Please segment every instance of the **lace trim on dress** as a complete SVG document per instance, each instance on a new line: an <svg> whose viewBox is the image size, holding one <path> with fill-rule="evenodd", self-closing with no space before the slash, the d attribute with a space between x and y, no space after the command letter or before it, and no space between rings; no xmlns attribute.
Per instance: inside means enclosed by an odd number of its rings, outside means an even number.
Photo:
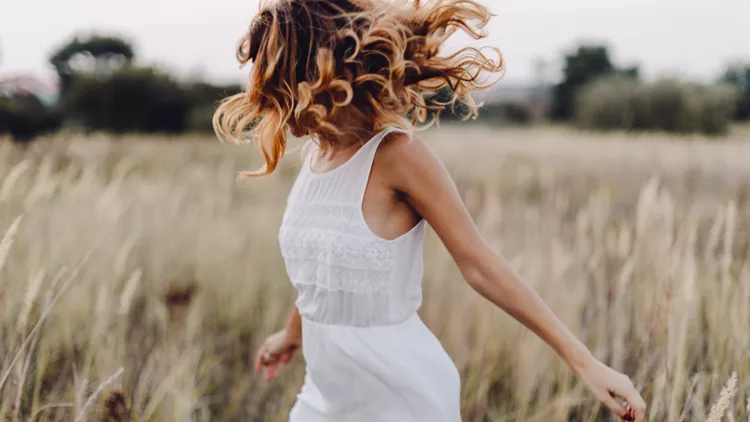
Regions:
<svg viewBox="0 0 750 422"><path fill-rule="evenodd" d="M319 229L335 230L343 233L350 234L369 233L366 227L362 227L362 222L359 215L360 210L354 205L342 204L312 203L299 204L292 202L288 204L283 221L284 226L304 229L313 227Z"/></svg>
<svg viewBox="0 0 750 422"><path fill-rule="evenodd" d="M376 271L364 269L356 269L337 266L322 266L316 261L294 262L294 268L289 270L289 276L293 285L298 286L314 286L325 291L339 291L364 294L371 293L386 293L389 288L389 271Z"/></svg>
<svg viewBox="0 0 750 422"><path fill-rule="evenodd" d="M371 236L359 217L356 207L344 205L326 204L308 204L297 206L290 205L279 234L280 245L290 278L293 283L301 285L315 285L328 290L338 290L363 293L368 292L383 292L387 290L390 274L394 264L397 245Z"/></svg>

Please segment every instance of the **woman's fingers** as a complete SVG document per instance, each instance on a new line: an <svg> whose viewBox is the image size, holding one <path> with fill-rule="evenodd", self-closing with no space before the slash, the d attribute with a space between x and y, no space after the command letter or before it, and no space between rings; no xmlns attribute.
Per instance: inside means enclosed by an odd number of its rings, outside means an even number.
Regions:
<svg viewBox="0 0 750 422"><path fill-rule="evenodd" d="M635 422L645 422L646 418L646 403L633 385L633 383L628 379L626 384L620 389L614 392L615 395L626 403L628 412L628 420Z"/></svg>
<svg viewBox="0 0 750 422"><path fill-rule="evenodd" d="M264 369L264 379L267 383L268 382L271 380L271 374L273 365L271 364L267 365L266 365Z"/></svg>
<svg viewBox="0 0 750 422"><path fill-rule="evenodd" d="M277 369L280 363L276 362L272 362L274 363L269 363L265 368L265 374L264 378L266 382L268 382L274 379L274 374L277 373Z"/></svg>
<svg viewBox="0 0 750 422"><path fill-rule="evenodd" d="M264 365L264 359L263 361L264 353L264 348L261 348L258 353L256 357L254 366L254 370L256 373L259 372Z"/></svg>
<svg viewBox="0 0 750 422"><path fill-rule="evenodd" d="M286 351L279 354L270 354L265 346L261 348L254 364L255 372L259 372L263 370L265 380L270 381L276 379L281 371L281 367L290 362L293 356L293 350Z"/></svg>
<svg viewBox="0 0 750 422"><path fill-rule="evenodd" d="M264 377L265 381L269 382L277 378L280 372L282 366L285 364L283 355L280 356L276 355L266 356L261 353L257 371L263 368Z"/></svg>
<svg viewBox="0 0 750 422"><path fill-rule="evenodd" d="M269 382L277 378L280 372L282 365L279 361L269 365L266 369L265 379L268 383Z"/></svg>
<svg viewBox="0 0 750 422"><path fill-rule="evenodd" d="M635 422L645 422L646 410L646 404L640 395L630 381L628 381L628 385L624 387L622 393L615 394L628 404L630 412L631 420Z"/></svg>
<svg viewBox="0 0 750 422"><path fill-rule="evenodd" d="M260 372L261 368L270 364L278 360L278 355L271 354L266 346L260 347L260 349L258 354L256 358L255 367L255 372Z"/></svg>
<svg viewBox="0 0 750 422"><path fill-rule="evenodd" d="M625 406L618 401L613 395L607 393L601 400L611 411L620 417L627 420L629 413Z"/></svg>
<svg viewBox="0 0 750 422"><path fill-rule="evenodd" d="M645 422L646 420L646 412L645 405L641 407L636 406L632 411L633 413L633 421L638 422Z"/></svg>

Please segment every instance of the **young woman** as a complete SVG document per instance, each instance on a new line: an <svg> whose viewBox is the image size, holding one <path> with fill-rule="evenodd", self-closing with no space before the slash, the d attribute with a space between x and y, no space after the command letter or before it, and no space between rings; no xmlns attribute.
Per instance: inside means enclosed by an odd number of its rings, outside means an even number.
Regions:
<svg viewBox="0 0 750 422"><path fill-rule="evenodd" d="M502 70L500 54L494 61L475 47L448 54L440 50L446 39L459 30L479 40L491 14L475 0L277 0L264 3L237 49L240 63L252 62L248 92L225 99L214 117L215 130L221 139L242 143L248 135L257 139L266 165L248 176L271 174L284 154L289 130L296 137L309 136L313 142L289 197L278 239L290 279L299 296L284 328L266 339L257 357L256 370L264 369L266 380L273 380L301 345L307 365L305 381L289 419L295 422L460 422L459 403L460 381L455 365L416 314L421 302L422 248L426 223L436 231L472 288L527 326L550 345L603 404L626 420L644 421L645 405L629 378L600 363L482 239L444 166L422 141L412 135L413 124L424 123L435 111L460 99L476 114L470 93L490 85L482 81ZM446 86L456 94L449 104L426 106L425 96Z"/></svg>

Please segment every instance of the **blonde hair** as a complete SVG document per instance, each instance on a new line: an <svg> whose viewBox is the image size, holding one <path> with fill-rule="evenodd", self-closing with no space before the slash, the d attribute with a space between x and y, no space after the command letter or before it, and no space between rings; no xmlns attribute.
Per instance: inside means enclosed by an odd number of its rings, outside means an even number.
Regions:
<svg viewBox="0 0 750 422"><path fill-rule="evenodd" d="M247 177L272 173L286 150L287 141L286 128L291 123L302 132L316 137L321 142L333 145L336 137L356 128L348 127L346 122L367 122L370 130L377 131L390 124L404 128L439 118L440 111L460 101L468 105L469 117L477 117L477 107L470 93L493 85L487 76L503 70L503 60L498 48L491 49L498 57L493 61L478 48L467 47L443 56L439 50L448 37L460 30L477 40L486 37L484 29L491 15L486 7L473 0L274 0L261 3L261 10L252 21L248 33L238 42L237 57L241 64L252 63L247 91L224 99L213 117L213 127L219 139L235 143L255 139L266 163L261 169L243 173ZM428 105L425 99L448 86L453 94L449 100Z"/></svg>

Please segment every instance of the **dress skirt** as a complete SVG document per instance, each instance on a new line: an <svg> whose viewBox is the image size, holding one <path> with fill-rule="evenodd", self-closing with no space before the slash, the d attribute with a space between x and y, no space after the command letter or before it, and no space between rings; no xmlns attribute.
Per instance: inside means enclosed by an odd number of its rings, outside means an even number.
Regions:
<svg viewBox="0 0 750 422"><path fill-rule="evenodd" d="M460 379L456 367L434 335L416 314L403 322L391 325L360 327L321 324L303 318L303 353L307 365L304 384L290 413L290 422L460 422Z"/></svg>

